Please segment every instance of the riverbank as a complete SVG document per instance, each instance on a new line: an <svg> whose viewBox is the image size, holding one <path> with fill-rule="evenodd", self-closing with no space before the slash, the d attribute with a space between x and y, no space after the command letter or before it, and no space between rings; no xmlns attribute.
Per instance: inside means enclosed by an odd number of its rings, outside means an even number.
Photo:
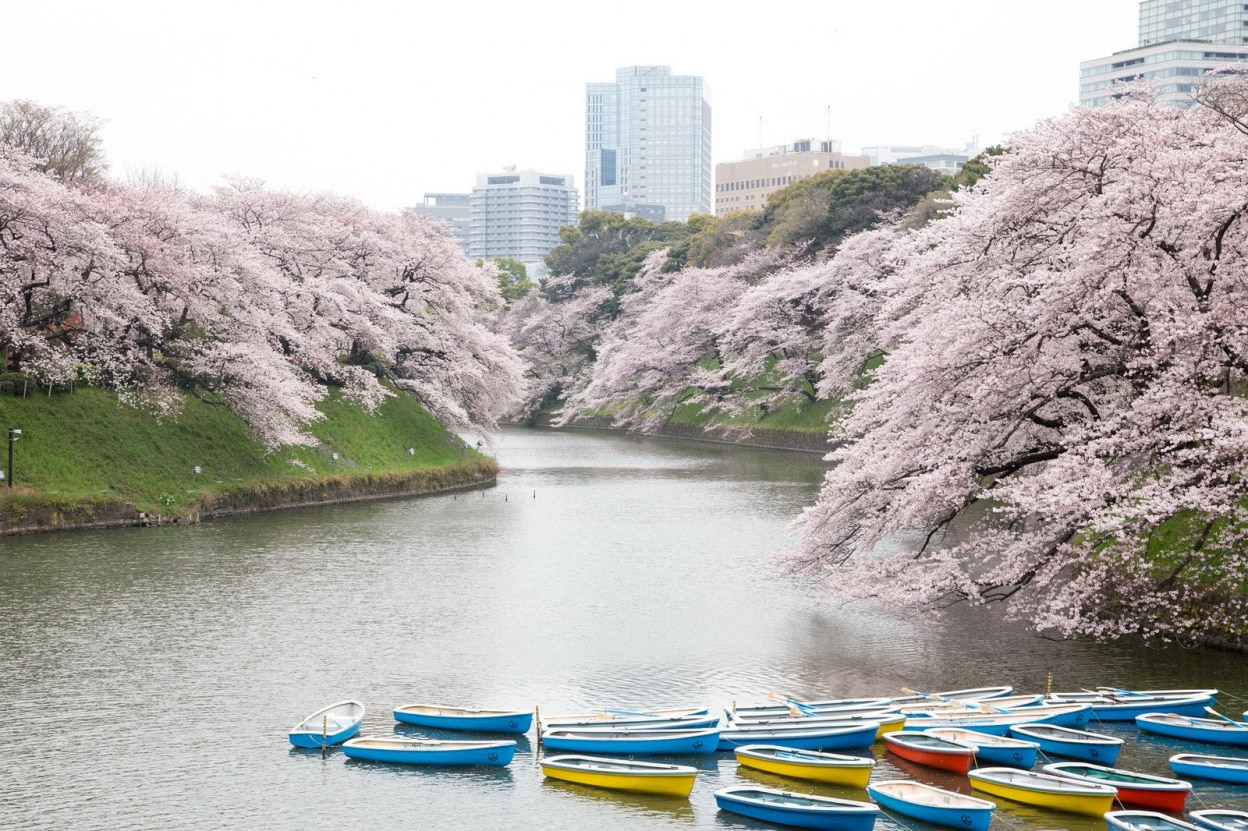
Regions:
<svg viewBox="0 0 1248 831"><path fill-rule="evenodd" d="M318 408L324 417L309 427L316 443L267 451L224 406L189 397L179 415L162 419L124 404L107 391L82 386L47 394L0 397L0 426L22 429L14 450L13 487L0 487L0 536L53 531L198 522L226 516L318 505L434 494L496 485L497 463L443 428L409 395L396 395L371 414L331 393ZM0 468L8 476L7 459L0 457Z"/></svg>
<svg viewBox="0 0 1248 831"><path fill-rule="evenodd" d="M553 420L561 414L557 409L539 412L525 422L525 426L559 429L591 429L685 440L729 444L738 446L821 454L826 454L835 446L829 439L829 413L839 402L829 400L810 402L804 399L796 399L785 407L763 415L733 418L706 414L697 406L681 405L659 427L645 431L618 426L610 415L582 414L563 427L554 427Z"/></svg>

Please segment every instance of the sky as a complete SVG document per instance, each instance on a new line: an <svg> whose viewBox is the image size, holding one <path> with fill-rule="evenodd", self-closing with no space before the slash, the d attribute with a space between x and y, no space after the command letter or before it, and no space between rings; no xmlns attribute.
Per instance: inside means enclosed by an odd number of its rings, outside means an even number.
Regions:
<svg viewBox="0 0 1248 831"><path fill-rule="evenodd" d="M783 3L599 2L436 2L284 0L5 0L0 11L0 100L26 99L98 117L110 176L123 181L139 175L158 175L203 192L237 175L258 179L275 189L344 194L387 212L420 203L427 192L470 192L477 175L511 166L573 176L582 193L585 83L613 80L618 67L663 63L677 75L701 75L710 89L714 162L738 160L746 149L806 138L838 138L847 154L872 145L990 146L1046 117L1061 115L1077 101L1078 63L1138 45L1138 0L875 0L789 0Z"/></svg>

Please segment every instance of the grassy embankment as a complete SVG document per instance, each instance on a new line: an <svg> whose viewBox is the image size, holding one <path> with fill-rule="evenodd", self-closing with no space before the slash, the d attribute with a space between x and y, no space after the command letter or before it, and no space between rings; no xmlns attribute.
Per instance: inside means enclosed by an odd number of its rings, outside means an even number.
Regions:
<svg viewBox="0 0 1248 831"><path fill-rule="evenodd" d="M14 446L14 488L0 487L0 531L19 525L29 514L45 514L48 526L84 524L125 507L154 516L183 519L306 503L464 487L492 481L498 466L447 431L408 395L392 396L373 415L331 393L319 407L326 417L310 426L318 446L281 448L268 454L227 408L189 397L179 416L159 422L150 414L119 403L114 393L79 385L73 392L0 394L0 429L20 428L23 434ZM0 451L0 470L7 470L7 447Z"/></svg>

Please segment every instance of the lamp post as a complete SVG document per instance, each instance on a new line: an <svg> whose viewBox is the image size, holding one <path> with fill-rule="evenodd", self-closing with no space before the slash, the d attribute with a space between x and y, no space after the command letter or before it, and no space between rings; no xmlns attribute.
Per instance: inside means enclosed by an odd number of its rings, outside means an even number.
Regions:
<svg viewBox="0 0 1248 831"><path fill-rule="evenodd" d="M7 432L8 436L8 456L7 479L8 487L13 488L13 444L17 442L22 433L21 429L15 428L8 428Z"/></svg>

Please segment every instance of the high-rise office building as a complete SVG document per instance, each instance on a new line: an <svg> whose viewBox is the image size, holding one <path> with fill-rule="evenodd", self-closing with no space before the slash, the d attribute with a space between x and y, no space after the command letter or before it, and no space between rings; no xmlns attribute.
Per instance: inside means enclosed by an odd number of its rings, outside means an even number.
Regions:
<svg viewBox="0 0 1248 831"><path fill-rule="evenodd" d="M710 214L712 207L711 108L708 89L700 76L672 75L668 66L635 66L617 69L615 82L594 82L586 84L586 138L585 209L611 210L656 221L685 221L694 213Z"/></svg>
<svg viewBox="0 0 1248 831"><path fill-rule="evenodd" d="M1113 87L1116 83L1141 79L1149 81L1158 101L1175 106L1189 106L1200 76L1213 69L1248 60L1248 4L1223 0L1141 0L1139 16L1139 46L1106 57L1080 62L1079 104L1087 106L1098 106L1117 97Z"/></svg>
<svg viewBox="0 0 1248 831"><path fill-rule="evenodd" d="M479 174L470 197L468 247L469 256L482 259L497 257L512 258L525 264L530 278L541 278L546 272L544 260L550 250L560 244L559 231L561 227L576 224L578 217L578 197L573 176L507 168L500 172Z"/></svg>

